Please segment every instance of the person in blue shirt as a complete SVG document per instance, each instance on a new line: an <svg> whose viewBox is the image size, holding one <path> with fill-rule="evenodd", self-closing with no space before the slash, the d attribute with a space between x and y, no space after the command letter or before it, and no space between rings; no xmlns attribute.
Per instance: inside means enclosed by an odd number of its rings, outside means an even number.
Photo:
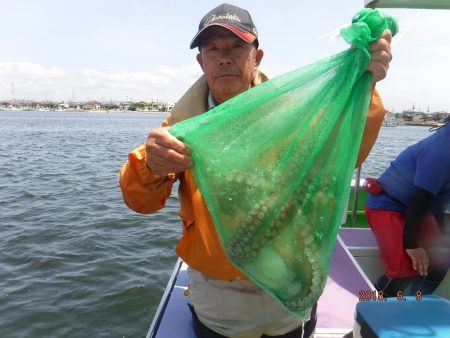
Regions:
<svg viewBox="0 0 450 338"><path fill-rule="evenodd" d="M448 122L431 135L417 143L410 146L400 153L380 177L368 185L369 194L366 200L366 214L368 222L377 238L380 250L380 255L385 266L385 274L377 282L377 288L385 290L390 283L390 289L393 297L399 291L407 286L413 294L422 286L424 279L437 282L441 279L449 266L449 262L439 262L440 266L430 266L430 254L424 246L423 241L424 237L434 235L438 236L445 241L445 230L439 227L437 220L441 219L450 204L450 123Z"/></svg>

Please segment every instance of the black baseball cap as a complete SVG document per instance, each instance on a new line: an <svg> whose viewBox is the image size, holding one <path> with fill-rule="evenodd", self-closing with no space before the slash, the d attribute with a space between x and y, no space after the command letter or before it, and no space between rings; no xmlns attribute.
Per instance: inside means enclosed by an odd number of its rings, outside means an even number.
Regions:
<svg viewBox="0 0 450 338"><path fill-rule="evenodd" d="M206 29L212 26L220 26L229 30L248 43L253 43L257 49L258 45L258 35L257 30L248 11L233 5L224 3L213 9L204 16L200 22L198 31L191 42L190 47L192 49L199 46L201 42L201 35Z"/></svg>

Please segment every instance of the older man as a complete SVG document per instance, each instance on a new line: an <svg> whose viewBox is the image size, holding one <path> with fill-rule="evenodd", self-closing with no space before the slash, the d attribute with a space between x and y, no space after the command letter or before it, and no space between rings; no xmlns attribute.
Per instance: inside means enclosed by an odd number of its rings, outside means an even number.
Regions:
<svg viewBox="0 0 450 338"><path fill-rule="evenodd" d="M316 321L316 306L311 309L310 316L303 321L287 312L280 304L253 283L229 262L221 245L208 209L188 169L192 166L191 150L183 143L168 133L168 126L204 112L268 79L258 69L264 54L259 48L258 33L250 15L245 9L223 3L206 14L200 22L199 29L191 43L191 48L199 47L197 58L204 74L181 98L162 127L151 131L145 144L131 152L127 161L121 170L120 182L125 203L134 210L141 213L151 213L163 208L171 192L174 181L179 179L180 215L183 225L183 235L177 247L177 253L189 266L189 277L190 301L195 331L198 337L308 337L313 334ZM391 33L387 30L378 41L371 46L372 56L368 69L373 72L374 84L385 77L391 57L390 49ZM366 157L376 138L385 113L378 96L374 91L358 162Z"/></svg>

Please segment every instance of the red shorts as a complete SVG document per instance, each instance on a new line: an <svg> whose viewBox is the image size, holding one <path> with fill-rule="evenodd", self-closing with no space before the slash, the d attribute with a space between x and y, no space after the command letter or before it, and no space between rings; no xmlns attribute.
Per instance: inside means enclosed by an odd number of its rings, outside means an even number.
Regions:
<svg viewBox="0 0 450 338"><path fill-rule="evenodd" d="M403 244L403 235L405 216L400 213L392 211L388 211L381 209L377 210L366 207L366 216L369 224L377 240L380 252L380 257L385 268L386 275L391 278L398 278L414 276L418 274L413 268L411 259L407 254ZM418 242L425 250L430 249L434 244L437 238L441 238L442 236L439 226L434 216L427 216L420 227L418 236L419 238Z"/></svg>
<svg viewBox="0 0 450 338"><path fill-rule="evenodd" d="M391 278L397 278L414 276L418 273L412 268L412 262L405 249L403 243L404 215L400 213L391 211L386 211L382 209L378 210L366 207L366 216L369 224L377 240L380 252L380 257L385 268L386 275Z"/></svg>

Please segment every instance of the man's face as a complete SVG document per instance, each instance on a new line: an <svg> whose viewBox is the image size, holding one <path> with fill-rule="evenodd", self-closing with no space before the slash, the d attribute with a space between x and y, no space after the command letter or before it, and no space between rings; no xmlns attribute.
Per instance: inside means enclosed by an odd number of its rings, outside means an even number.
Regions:
<svg viewBox="0 0 450 338"><path fill-rule="evenodd" d="M221 103L245 91L250 88L255 71L259 65L263 55L263 51L259 49L257 51L252 44L246 42L227 29L220 27L211 27L203 33L201 45L201 51L197 56L197 60L206 76L211 93L217 103Z"/></svg>

